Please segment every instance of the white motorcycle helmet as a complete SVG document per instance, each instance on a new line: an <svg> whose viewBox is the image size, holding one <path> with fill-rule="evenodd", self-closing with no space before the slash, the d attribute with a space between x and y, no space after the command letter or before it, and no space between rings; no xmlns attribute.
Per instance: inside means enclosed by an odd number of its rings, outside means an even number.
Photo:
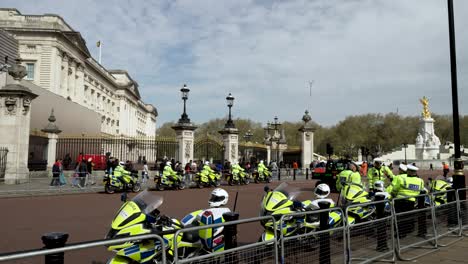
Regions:
<svg viewBox="0 0 468 264"><path fill-rule="evenodd" d="M374 186L373 186L375 191L384 192L385 192L384 182L379 180L379 181L374 182Z"/></svg>
<svg viewBox="0 0 468 264"><path fill-rule="evenodd" d="M125 164L125 162L121 161L120 160L119 165L124 166Z"/></svg>
<svg viewBox="0 0 468 264"><path fill-rule="evenodd" d="M203 164L208 165L211 163L209 161L204 161L206 162Z"/></svg>
<svg viewBox="0 0 468 264"><path fill-rule="evenodd" d="M221 188L215 188L211 193L209 201L209 206L212 208L219 207L227 204L229 196L227 192L227 191Z"/></svg>
<svg viewBox="0 0 468 264"><path fill-rule="evenodd" d="M324 199L328 197L330 193L330 188L327 184L321 183L323 184L319 184L315 189L314 192L317 198L322 199Z"/></svg>
<svg viewBox="0 0 468 264"><path fill-rule="evenodd" d="M166 161L166 166L171 166L172 164L169 160L167 163Z"/></svg>
<svg viewBox="0 0 468 264"><path fill-rule="evenodd" d="M453 184L453 178L451 177L447 177L446 180L446 181L451 187Z"/></svg>
<svg viewBox="0 0 468 264"><path fill-rule="evenodd" d="M259 163L262 164L265 162L262 160L261 159Z"/></svg>

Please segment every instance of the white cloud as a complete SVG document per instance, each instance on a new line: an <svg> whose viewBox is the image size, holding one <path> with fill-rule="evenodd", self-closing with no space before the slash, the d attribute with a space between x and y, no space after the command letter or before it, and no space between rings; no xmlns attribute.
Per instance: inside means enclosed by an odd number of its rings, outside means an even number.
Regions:
<svg viewBox="0 0 468 264"><path fill-rule="evenodd" d="M233 115L265 122L277 114L283 120L300 120L305 108L310 108L313 118L323 125L333 124L348 115L371 112L387 112L399 109L400 113L416 115L421 111L417 98L427 94L431 99L431 108L437 113L451 113L450 73L446 1L435 0L355 1L336 0L296 1L160 1L156 3L127 1L64 1L5 1L2 5L17 8L24 14L57 13L84 36L92 52L97 53L94 44L100 38L103 42L103 63L109 68L126 68L139 83L144 100L157 105L161 121L175 120L180 117L181 103L178 89L186 82L192 90L189 101L189 115L195 122L202 122L212 118L225 116L227 111L224 98L231 91L236 98ZM467 92L468 76L468 37L462 30L468 26L468 19L462 15L468 12L468 2L455 0L458 56L460 110L468 115ZM315 80L312 101L309 96L308 80Z"/></svg>

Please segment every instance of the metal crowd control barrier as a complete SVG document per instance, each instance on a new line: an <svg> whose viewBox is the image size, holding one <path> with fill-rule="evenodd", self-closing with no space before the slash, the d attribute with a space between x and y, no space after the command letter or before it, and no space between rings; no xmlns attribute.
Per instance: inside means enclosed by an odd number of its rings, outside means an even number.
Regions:
<svg viewBox="0 0 468 264"><path fill-rule="evenodd" d="M460 218L457 195L455 190L448 190L450 191L435 192L431 194L431 198L433 203L434 209L434 223L436 228L437 242L437 246L445 247L454 243L458 241L462 238L460 234L461 223ZM441 241L449 239L445 244Z"/></svg>
<svg viewBox="0 0 468 264"><path fill-rule="evenodd" d="M236 263L254 264L261 263L277 263L278 257L278 240L275 234L274 239L262 242L255 242L218 252L211 253L204 255L189 258L179 259L179 244L176 238L174 241L174 263L190 263L195 262L200 264L205 263L227 263L225 264ZM215 224L209 225L192 227L179 230L175 233L175 238L186 232L190 232L210 229L220 227L225 227L231 225L247 224L248 223L264 221L272 221L276 230L276 222L273 216L266 216L264 217L259 217Z"/></svg>
<svg viewBox="0 0 468 264"><path fill-rule="evenodd" d="M424 194L415 197L416 201L414 203L410 202L407 202L407 198L397 198L393 199L393 207L395 219L396 241L396 252L399 259L406 261L411 261L437 250L437 236L434 218L434 207L430 195ZM431 205L427 207L424 207L424 202L426 201ZM410 255L410 256L404 258L403 253ZM414 207L417 203L418 201L418 210ZM421 254L417 249L424 250Z"/></svg>
<svg viewBox="0 0 468 264"><path fill-rule="evenodd" d="M101 240L89 242L84 242L72 244L67 245L63 247L51 249L41 249L26 251L18 253L8 254L9 253L0 255L0 262L4 261L8 261L29 258L70 251L77 250L85 249L102 246L107 246L137 240L150 239L154 239L159 241L164 246L164 240L159 235L153 234L148 234L146 235L142 235L116 239ZM162 258L161 260L163 264L167 263L166 262L166 252L162 249Z"/></svg>
<svg viewBox="0 0 468 264"><path fill-rule="evenodd" d="M389 200L384 200L367 203L347 206L345 211L347 217L353 217L352 211L358 209L362 210L365 208L378 211L377 218L354 224L347 224L346 228L347 232L347 249L349 256L349 262L369 263L374 261L385 262L395 262L395 258L394 223L394 218L392 205ZM390 259L385 259L386 257L390 257Z"/></svg>
<svg viewBox="0 0 468 264"><path fill-rule="evenodd" d="M278 225L283 228L287 226L287 222L291 219L306 221L310 224L315 223L316 229L309 232L306 231L302 234L291 236L284 236L283 232L280 232L280 246L281 250L280 259L280 263L322 263L321 255L325 255L333 263L346 263L345 225L343 219L344 214L342 209L337 207L306 212L301 212L282 216ZM319 230L320 214L325 212L329 214L333 213L335 217L339 215L341 217L340 221L336 227L332 227L326 230ZM324 239L329 239L330 247L326 249L326 252L321 252L320 243ZM326 221L329 225L330 221Z"/></svg>
<svg viewBox="0 0 468 264"><path fill-rule="evenodd" d="M460 235L467 236L468 236L468 188L457 189L457 197L458 207L460 222Z"/></svg>

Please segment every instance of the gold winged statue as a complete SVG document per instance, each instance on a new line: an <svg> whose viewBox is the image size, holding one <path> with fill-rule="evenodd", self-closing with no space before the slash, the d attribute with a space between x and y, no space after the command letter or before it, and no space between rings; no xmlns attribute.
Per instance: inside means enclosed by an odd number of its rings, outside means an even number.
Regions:
<svg viewBox="0 0 468 264"><path fill-rule="evenodd" d="M419 100L423 106L422 117L425 119L431 118L431 114L429 110L429 102L428 98L424 96L421 100L420 98Z"/></svg>

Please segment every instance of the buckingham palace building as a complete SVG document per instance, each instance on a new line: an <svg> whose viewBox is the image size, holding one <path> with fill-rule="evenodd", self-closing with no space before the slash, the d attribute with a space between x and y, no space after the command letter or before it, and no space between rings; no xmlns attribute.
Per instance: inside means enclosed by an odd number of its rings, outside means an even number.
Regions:
<svg viewBox="0 0 468 264"><path fill-rule="evenodd" d="M153 105L143 102L139 92L139 85L126 70L113 70L107 69L91 56L85 41L80 33L74 30L62 17L53 14L35 15L23 15L17 9L9 8L0 8L0 32L3 36L0 40L10 38L15 39L1 44L9 45L9 50L16 49L22 64L26 67L27 73L25 79L31 83L30 89L40 96L32 103L33 110L31 114L31 130L39 130L43 128L53 108L58 123L65 134L92 134L117 135L129 137L144 136L154 136L156 129L157 110Z"/></svg>

